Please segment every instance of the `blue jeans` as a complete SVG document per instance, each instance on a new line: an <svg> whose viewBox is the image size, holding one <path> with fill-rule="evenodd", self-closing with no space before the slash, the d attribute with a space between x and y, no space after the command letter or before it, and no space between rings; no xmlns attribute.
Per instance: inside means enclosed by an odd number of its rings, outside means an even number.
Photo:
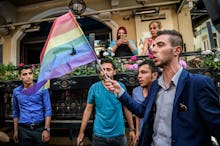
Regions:
<svg viewBox="0 0 220 146"><path fill-rule="evenodd" d="M44 126L38 128L32 129L24 127L18 126L18 134L19 146L49 146L49 144L47 141L46 143L42 142L41 137L42 132L44 128Z"/></svg>
<svg viewBox="0 0 220 146"><path fill-rule="evenodd" d="M125 135L117 136L118 137L107 138L99 137L93 134L92 142L92 146L127 146L127 139Z"/></svg>

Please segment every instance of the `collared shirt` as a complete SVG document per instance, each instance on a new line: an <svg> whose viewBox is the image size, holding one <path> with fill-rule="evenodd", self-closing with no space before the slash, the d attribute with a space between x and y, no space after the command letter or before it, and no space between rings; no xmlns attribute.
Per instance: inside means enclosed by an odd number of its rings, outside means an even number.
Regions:
<svg viewBox="0 0 220 146"><path fill-rule="evenodd" d="M143 87L139 86L135 88L134 88L132 92L132 97L136 102L141 104L145 99L145 97L143 95ZM144 124L143 118L140 118L140 134L143 126L143 122Z"/></svg>
<svg viewBox="0 0 220 146"><path fill-rule="evenodd" d="M49 117L52 116L51 102L48 90L44 90L38 91L38 92L31 95L26 95L21 93L21 92L23 89L23 85L21 85L13 90L13 118L18 118L18 123L28 124L36 124L41 122L45 120L45 117Z"/></svg>
<svg viewBox="0 0 220 146"><path fill-rule="evenodd" d="M164 83L163 76L160 76L158 80L158 83L161 88L157 94L156 101L155 100L156 106L156 112L155 119L153 127L154 132L152 137L153 139L151 146L171 146L171 137L172 135L171 130L172 124L171 126L172 120L173 104L175 96L176 90L176 89L180 75L183 69L184 68L180 68L176 73L171 80L170 85L168 88L166 88Z"/></svg>

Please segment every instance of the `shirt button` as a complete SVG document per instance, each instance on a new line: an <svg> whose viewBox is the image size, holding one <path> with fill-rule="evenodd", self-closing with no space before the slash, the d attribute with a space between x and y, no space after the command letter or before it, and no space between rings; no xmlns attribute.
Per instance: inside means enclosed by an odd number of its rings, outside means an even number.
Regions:
<svg viewBox="0 0 220 146"><path fill-rule="evenodd" d="M172 143L175 143L177 141L173 140L172 139Z"/></svg>

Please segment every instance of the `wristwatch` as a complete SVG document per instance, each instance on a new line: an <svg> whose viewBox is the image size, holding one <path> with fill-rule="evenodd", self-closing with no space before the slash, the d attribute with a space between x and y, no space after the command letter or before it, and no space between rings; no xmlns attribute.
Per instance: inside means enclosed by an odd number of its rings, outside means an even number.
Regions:
<svg viewBox="0 0 220 146"><path fill-rule="evenodd" d="M50 132L50 128L44 128L44 130L48 131L49 132Z"/></svg>
<svg viewBox="0 0 220 146"><path fill-rule="evenodd" d="M135 128L131 128L130 127L129 132L134 131L135 131Z"/></svg>

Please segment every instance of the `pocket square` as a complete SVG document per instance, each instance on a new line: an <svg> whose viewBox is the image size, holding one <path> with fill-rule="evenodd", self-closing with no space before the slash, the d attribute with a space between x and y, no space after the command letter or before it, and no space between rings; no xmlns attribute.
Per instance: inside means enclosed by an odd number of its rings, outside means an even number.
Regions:
<svg viewBox="0 0 220 146"><path fill-rule="evenodd" d="M179 111L182 112L184 112L188 110L187 106L182 103L180 103L179 107Z"/></svg>

